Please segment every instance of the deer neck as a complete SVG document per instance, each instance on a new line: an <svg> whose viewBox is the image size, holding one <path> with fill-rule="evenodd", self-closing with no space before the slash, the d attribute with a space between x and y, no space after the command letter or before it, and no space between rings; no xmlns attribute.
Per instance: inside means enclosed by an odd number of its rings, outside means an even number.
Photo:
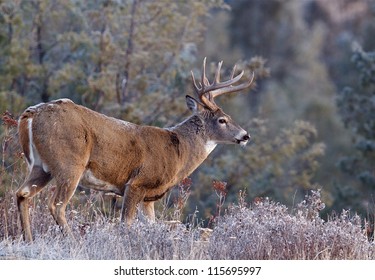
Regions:
<svg viewBox="0 0 375 280"><path fill-rule="evenodd" d="M207 132L205 128L205 124L204 119L197 115L193 115L181 123L175 126L167 129L174 132L183 140L189 152L189 156L191 160L195 160L201 162L213 151L216 146L215 142L209 139Z"/></svg>

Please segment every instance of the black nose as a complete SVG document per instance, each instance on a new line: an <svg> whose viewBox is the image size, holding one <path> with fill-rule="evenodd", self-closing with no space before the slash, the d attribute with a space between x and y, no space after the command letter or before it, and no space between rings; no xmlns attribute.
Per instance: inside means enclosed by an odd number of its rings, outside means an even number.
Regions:
<svg viewBox="0 0 375 280"><path fill-rule="evenodd" d="M246 134L247 135L244 135L242 139L243 141L247 141L250 140L250 135Z"/></svg>

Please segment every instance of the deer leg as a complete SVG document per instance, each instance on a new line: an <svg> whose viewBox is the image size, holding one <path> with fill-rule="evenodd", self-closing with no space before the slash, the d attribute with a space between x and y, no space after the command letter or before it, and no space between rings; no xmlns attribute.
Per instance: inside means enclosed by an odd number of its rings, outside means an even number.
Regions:
<svg viewBox="0 0 375 280"><path fill-rule="evenodd" d="M121 217L120 219L122 223L126 220L127 225L130 226L135 218L136 217L137 209L138 204L143 200L144 196L144 192L141 188L134 186L129 182L130 183L126 184L122 205L121 213Z"/></svg>
<svg viewBox="0 0 375 280"><path fill-rule="evenodd" d="M49 203L49 209L54 219L59 226L63 233L65 235L73 237L73 236L66 220L65 213L67 205L74 193L78 185L81 176L83 171L81 172L77 171L78 167L74 173L75 174L68 173L64 178L60 177L61 178L56 178L56 185L57 183L56 189ZM74 167L71 169L74 170Z"/></svg>
<svg viewBox="0 0 375 280"><path fill-rule="evenodd" d="M115 216L116 210L117 199L116 195L114 195L111 200L110 205L111 215Z"/></svg>
<svg viewBox="0 0 375 280"><path fill-rule="evenodd" d="M32 197L43 189L48 183L52 179L50 173L45 172L41 166L33 166L27 178L20 188L16 191L18 210L19 210L21 223L24 239L28 242L32 242L32 236L30 223L29 212L29 201Z"/></svg>
<svg viewBox="0 0 375 280"><path fill-rule="evenodd" d="M155 222L155 218L154 201L147 201L146 203L144 200L142 204L143 208L143 212L146 217L152 222Z"/></svg>

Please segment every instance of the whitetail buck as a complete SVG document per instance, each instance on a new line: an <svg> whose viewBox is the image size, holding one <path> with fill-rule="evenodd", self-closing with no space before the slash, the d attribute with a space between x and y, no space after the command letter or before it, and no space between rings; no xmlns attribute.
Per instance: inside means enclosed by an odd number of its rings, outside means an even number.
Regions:
<svg viewBox="0 0 375 280"><path fill-rule="evenodd" d="M130 224L135 217L137 205L142 203L144 214L154 221L154 202L162 197L171 188L194 171L207 157L218 143L232 143L244 146L250 138L249 134L237 124L215 104L214 98L222 94L239 91L249 87L254 77L242 84L234 86L242 77L243 71L234 77L235 66L229 81L220 82L221 61L218 65L214 80L211 84L206 77L204 59L201 82L197 85L192 72L192 78L197 99L186 95L187 107L194 113L183 122L173 127L165 128L138 125L106 116L74 103L68 99L62 99L41 104L27 108L20 117L19 126L19 139L30 170L29 174L22 186L17 191L17 200L24 237L28 241L32 241L32 236L29 219L29 200L46 186L51 179L55 178L56 188L49 204L49 209L54 219L65 233L71 233L65 217L66 206L79 184L94 189L124 196L120 219Z"/></svg>

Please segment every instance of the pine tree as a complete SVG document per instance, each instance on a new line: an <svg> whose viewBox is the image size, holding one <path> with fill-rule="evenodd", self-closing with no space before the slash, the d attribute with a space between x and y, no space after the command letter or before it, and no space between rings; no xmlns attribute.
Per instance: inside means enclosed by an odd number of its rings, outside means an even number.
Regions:
<svg viewBox="0 0 375 280"><path fill-rule="evenodd" d="M342 170L347 173L355 176L362 184L366 193L375 190L375 97L375 51L365 52L359 45L355 44L352 57L351 59L356 71L352 73L358 80L357 85L350 87L346 87L337 95L337 105L341 116L346 128L351 130L355 139L354 146L356 153L340 160L339 165Z"/></svg>

